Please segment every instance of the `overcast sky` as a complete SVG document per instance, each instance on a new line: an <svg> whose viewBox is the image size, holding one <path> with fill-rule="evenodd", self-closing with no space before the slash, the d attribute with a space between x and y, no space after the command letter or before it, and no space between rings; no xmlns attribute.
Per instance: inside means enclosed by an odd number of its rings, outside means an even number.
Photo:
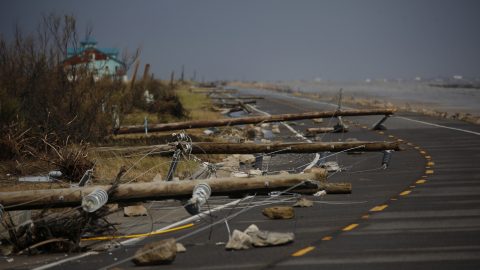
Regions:
<svg viewBox="0 0 480 270"><path fill-rule="evenodd" d="M72 13L77 17L81 30L88 24L93 25L95 37L101 47L135 48L142 47L141 64L150 63L152 72L158 77L166 78L171 70L180 70L181 65L185 64L187 75L191 76L194 69L204 79L285 80L322 78L332 80L362 80L366 78L403 78L462 75L480 77L480 1L444 0L360 0L302 1L223 0L159 1L74 1L60 0L2 1L0 13L0 31L4 37L9 37L16 21L26 31L34 30L42 14L53 12L58 14Z"/></svg>

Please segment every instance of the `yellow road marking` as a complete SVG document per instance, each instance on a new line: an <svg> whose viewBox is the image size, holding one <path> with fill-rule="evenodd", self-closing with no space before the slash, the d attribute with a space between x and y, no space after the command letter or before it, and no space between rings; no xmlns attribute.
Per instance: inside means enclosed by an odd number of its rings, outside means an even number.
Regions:
<svg viewBox="0 0 480 270"><path fill-rule="evenodd" d="M403 142L405 140L401 139L397 139L398 142Z"/></svg>
<svg viewBox="0 0 480 270"><path fill-rule="evenodd" d="M387 136L390 138L394 138L396 136L390 135Z"/></svg>
<svg viewBox="0 0 480 270"><path fill-rule="evenodd" d="M426 163L428 164L426 165L430 166L434 166L436 164L434 162L430 161Z"/></svg>
<svg viewBox="0 0 480 270"><path fill-rule="evenodd" d="M371 209L370 210L370 211L375 212L381 211L388 207L389 206L385 204L383 205L377 206Z"/></svg>
<svg viewBox="0 0 480 270"><path fill-rule="evenodd" d="M323 241L328 241L333 239L333 237L331 236L326 236L321 239Z"/></svg>
<svg viewBox="0 0 480 270"><path fill-rule="evenodd" d="M139 234L123 235L102 236L97 237L83 238L82 237L81 241L91 241L106 240L119 239L123 239L136 238L145 237L162 234L176 231L192 227L194 225L193 223L189 223L189 224L184 225L165 230L155 232Z"/></svg>
<svg viewBox="0 0 480 270"><path fill-rule="evenodd" d="M419 152L423 155L426 155L426 152L422 150L422 151Z"/></svg>
<svg viewBox="0 0 480 270"><path fill-rule="evenodd" d="M383 131L379 131L378 134L383 135L385 133Z"/></svg>
<svg viewBox="0 0 480 270"><path fill-rule="evenodd" d="M371 216L367 214L364 215L360 218L365 219L367 219Z"/></svg>
<svg viewBox="0 0 480 270"><path fill-rule="evenodd" d="M407 190L402 192L398 195L402 196L405 196L411 193L411 191L409 190Z"/></svg>
<svg viewBox="0 0 480 270"><path fill-rule="evenodd" d="M431 159L431 156L428 155L424 157L428 160Z"/></svg>
<svg viewBox="0 0 480 270"><path fill-rule="evenodd" d="M421 148L417 146L415 146L414 149L418 149L417 150Z"/></svg>
<svg viewBox="0 0 480 270"><path fill-rule="evenodd" d="M417 180L416 183L417 184L423 184L427 181L423 179L419 179L421 180Z"/></svg>
<svg viewBox="0 0 480 270"><path fill-rule="evenodd" d="M433 174L434 172L434 170L426 170L425 173L425 174L429 175L427 174Z"/></svg>
<svg viewBox="0 0 480 270"><path fill-rule="evenodd" d="M302 256L314 250L315 248L314 246L311 246L304 248L297 251L292 254L291 256L296 257Z"/></svg>
<svg viewBox="0 0 480 270"><path fill-rule="evenodd" d="M392 198L389 200L394 201L398 200L396 199L398 198Z"/></svg>
<svg viewBox="0 0 480 270"><path fill-rule="evenodd" d="M342 229L342 231L350 231L357 227L359 224L351 224L347 226Z"/></svg>

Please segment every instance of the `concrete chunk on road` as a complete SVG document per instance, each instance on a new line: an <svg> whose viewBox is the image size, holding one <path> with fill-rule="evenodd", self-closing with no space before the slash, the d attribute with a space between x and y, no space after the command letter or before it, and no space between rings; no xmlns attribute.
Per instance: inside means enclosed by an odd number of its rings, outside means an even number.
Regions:
<svg viewBox="0 0 480 270"><path fill-rule="evenodd" d="M137 251L132 261L135 265L142 266L154 265L171 264L175 260L177 251L177 247L176 242L174 238L171 238L147 244L138 250Z"/></svg>

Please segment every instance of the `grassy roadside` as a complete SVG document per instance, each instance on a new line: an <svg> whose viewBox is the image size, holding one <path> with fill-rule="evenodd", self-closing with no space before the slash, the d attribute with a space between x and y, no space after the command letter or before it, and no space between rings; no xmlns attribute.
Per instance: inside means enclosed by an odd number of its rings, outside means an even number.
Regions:
<svg viewBox="0 0 480 270"><path fill-rule="evenodd" d="M95 147L91 147L87 154L87 158L91 160L95 163L93 184L107 184L113 181L119 170L123 166L129 170L123 178L123 182L142 182L151 181L155 176L165 178L171 161L171 157L161 156L149 156L147 152L139 153L129 156L120 156L113 152L107 153L100 153L95 151ZM217 119L223 117L221 114L213 110L211 101L205 94L191 91L189 85L183 85L176 88L176 93L180 99L183 106L188 112L188 119L178 119L171 117L163 117L161 121L157 114L150 113L143 111L135 110L123 119L122 124L127 125L142 125L146 115L150 123L172 122L190 120L206 120ZM172 132L163 132L161 133L149 134L147 137L143 134L133 134L117 136L112 136L107 142L108 145L133 145L163 144L167 141L171 141L172 136ZM20 183L17 181L18 175L5 177L12 169L7 166L0 165L0 172L2 175L0 182L0 191L9 191L29 189L56 188L69 186L68 183L37 183L33 184L29 183ZM193 173L197 164L192 160L183 160L178 164L176 176L182 179L187 177ZM203 135L203 129L192 130L186 132L196 141L211 141L216 139ZM29 170L27 174L36 175L42 175L55 168L42 163L38 165L36 170ZM218 161L218 156L199 156L205 161Z"/></svg>

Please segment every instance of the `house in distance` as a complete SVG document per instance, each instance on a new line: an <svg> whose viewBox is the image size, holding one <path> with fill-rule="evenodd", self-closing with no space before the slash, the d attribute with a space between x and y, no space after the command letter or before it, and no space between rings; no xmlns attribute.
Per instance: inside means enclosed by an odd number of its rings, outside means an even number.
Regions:
<svg viewBox="0 0 480 270"><path fill-rule="evenodd" d="M65 69L71 71L69 74L69 79L74 81L75 71L84 68L89 72L92 72L94 80L98 80L103 77L109 77L119 79L125 81L127 80L125 63L118 59L119 50L115 48L97 48L97 41L91 37L89 37L80 42L80 48L67 48L67 57L63 63Z"/></svg>

